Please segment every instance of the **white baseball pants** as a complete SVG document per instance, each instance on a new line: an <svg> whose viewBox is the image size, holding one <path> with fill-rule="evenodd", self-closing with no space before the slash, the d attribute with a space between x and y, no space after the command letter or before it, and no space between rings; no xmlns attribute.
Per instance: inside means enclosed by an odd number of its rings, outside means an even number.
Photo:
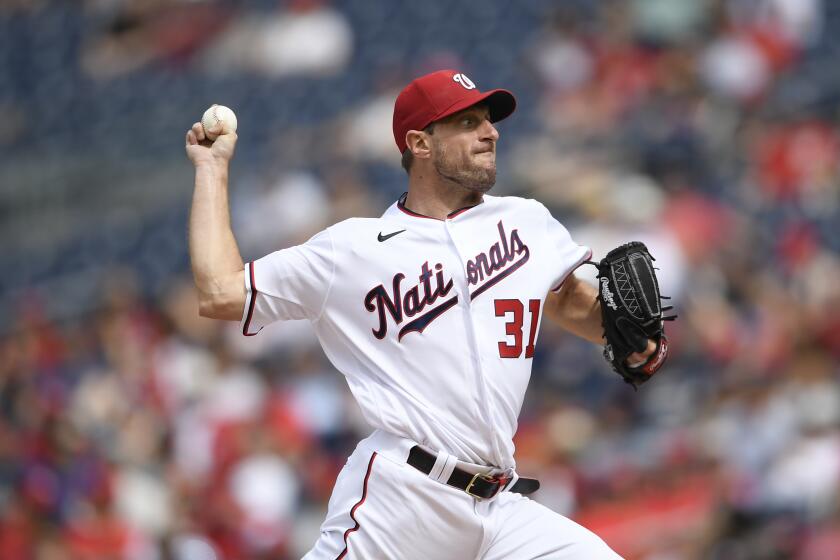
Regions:
<svg viewBox="0 0 840 560"><path fill-rule="evenodd" d="M477 500L462 491L432 479L405 462L413 442L381 431L377 431L358 445L339 475L330 500L326 519L322 525L320 538L304 560L481 560L577 559L584 560L622 560L598 536L578 524L519 494L503 491L491 500Z"/></svg>

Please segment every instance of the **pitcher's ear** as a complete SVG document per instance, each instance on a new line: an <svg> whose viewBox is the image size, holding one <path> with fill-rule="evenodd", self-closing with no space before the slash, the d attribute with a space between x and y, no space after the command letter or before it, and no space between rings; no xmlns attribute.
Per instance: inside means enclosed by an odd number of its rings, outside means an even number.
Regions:
<svg viewBox="0 0 840 560"><path fill-rule="evenodd" d="M429 138L429 134L424 131L410 130L406 134L406 144L409 151L413 154L414 158L421 159L425 159L430 156L431 148L431 143Z"/></svg>

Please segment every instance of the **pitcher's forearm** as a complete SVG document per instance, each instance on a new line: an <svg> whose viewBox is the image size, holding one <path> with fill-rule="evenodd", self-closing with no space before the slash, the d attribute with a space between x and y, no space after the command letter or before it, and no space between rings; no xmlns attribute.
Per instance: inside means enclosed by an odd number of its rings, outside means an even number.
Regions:
<svg viewBox="0 0 840 560"><path fill-rule="evenodd" d="M228 171L238 137L234 131L212 130L216 140L209 139L202 123L196 121L186 133L185 142L186 153L196 170L193 198L189 221L189 250L194 279L199 298L199 313L203 316L228 320L239 320L242 316L246 298L244 280L243 263L231 228L228 198Z"/></svg>
<svg viewBox="0 0 840 560"><path fill-rule="evenodd" d="M231 289L244 289L235 287L231 278L240 274L244 267L242 259L231 227L228 197L228 170L226 164L196 166L195 185L189 223L189 247L194 280L201 299L223 301L231 296L227 295Z"/></svg>
<svg viewBox="0 0 840 560"><path fill-rule="evenodd" d="M579 278L572 274L566 281L558 293L552 293L548 296L545 307L547 315L565 329L580 337L597 344L604 344L600 304L597 297L597 289Z"/></svg>

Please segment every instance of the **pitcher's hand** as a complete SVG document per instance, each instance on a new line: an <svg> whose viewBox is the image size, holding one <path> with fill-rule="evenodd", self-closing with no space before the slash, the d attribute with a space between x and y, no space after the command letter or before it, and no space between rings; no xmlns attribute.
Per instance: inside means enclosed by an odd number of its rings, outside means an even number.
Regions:
<svg viewBox="0 0 840 560"><path fill-rule="evenodd" d="M633 353L629 355L625 362L629 367L636 367L647 362L648 358L653 354L656 349L656 343L654 340L648 339L646 349L642 352Z"/></svg>
<svg viewBox="0 0 840 560"><path fill-rule="evenodd" d="M219 135L214 142L206 138L204 128L200 122L196 122L186 134L186 153L196 168L203 165L221 165L226 167L234 155L235 147L238 137L235 132Z"/></svg>

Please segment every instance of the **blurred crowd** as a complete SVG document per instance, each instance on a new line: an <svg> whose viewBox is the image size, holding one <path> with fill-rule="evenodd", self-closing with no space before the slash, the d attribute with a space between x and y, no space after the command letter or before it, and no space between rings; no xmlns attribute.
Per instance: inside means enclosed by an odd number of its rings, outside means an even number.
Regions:
<svg viewBox="0 0 840 560"><path fill-rule="evenodd" d="M321 352L307 324L295 322L267 327L258 337L243 338L236 326L200 319L189 275L184 236L191 182L181 143L185 129L211 101L237 109L241 132L231 189L234 228L246 260L295 243L346 216L378 216L406 187L389 127L395 94L413 75L445 67L462 68L481 88L510 87L520 107L500 128L498 193L538 198L598 257L627 239L647 242L680 318L667 326L673 352L663 373L636 393L612 374L597 348L544 323L517 440L518 470L543 482L535 499L593 529L629 560L823 560L840 557L840 80L840 5L822 0L649 0L420 3L347 1L7 0L0 4L0 54L12 70L0 77L0 144L7 159L0 210L8 225L22 214L48 247L21 254L2 244L4 329L0 335L0 559L30 560L173 560L298 558L315 542L334 478L358 440L369 432L342 379ZM72 224L55 211L39 222L38 201L86 200L104 217L114 212L94 204L124 179L65 167L67 154L99 165L130 164L150 202L135 206L131 230L117 220L91 234L97 215L78 203ZM66 173L61 195L35 184L38 172L23 169L29 156ZM125 133L146 113L151 115L147 140ZM158 166L176 169L168 179L151 178ZM68 94L49 104L63 83Z"/></svg>

